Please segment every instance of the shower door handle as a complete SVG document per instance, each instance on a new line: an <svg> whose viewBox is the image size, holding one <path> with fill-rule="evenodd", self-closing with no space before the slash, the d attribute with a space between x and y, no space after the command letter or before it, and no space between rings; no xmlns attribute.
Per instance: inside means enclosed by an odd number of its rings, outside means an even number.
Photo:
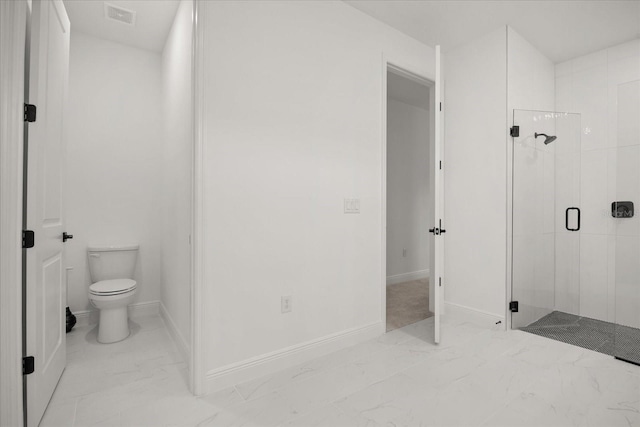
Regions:
<svg viewBox="0 0 640 427"><path fill-rule="evenodd" d="M570 231L578 231L580 230L581 218L581 212L579 208L577 207L570 207L566 209L565 214L565 228ZM569 213L572 209L577 211L577 228L570 228L569 225Z"/></svg>

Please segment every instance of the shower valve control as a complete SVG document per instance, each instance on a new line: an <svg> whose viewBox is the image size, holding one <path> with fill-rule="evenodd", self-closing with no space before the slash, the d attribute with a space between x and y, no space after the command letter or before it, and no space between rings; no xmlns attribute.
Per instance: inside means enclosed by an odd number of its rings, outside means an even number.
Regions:
<svg viewBox="0 0 640 427"><path fill-rule="evenodd" d="M632 218L634 215L634 203L630 201L616 201L611 203L611 213L614 218Z"/></svg>

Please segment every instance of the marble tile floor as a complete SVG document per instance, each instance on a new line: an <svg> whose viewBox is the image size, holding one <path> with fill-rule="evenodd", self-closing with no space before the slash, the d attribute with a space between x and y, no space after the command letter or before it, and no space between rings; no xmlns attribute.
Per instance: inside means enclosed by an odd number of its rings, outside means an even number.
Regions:
<svg viewBox="0 0 640 427"><path fill-rule="evenodd" d="M442 343L438 346L432 345L433 317L395 330L376 339L353 346L297 366L202 397L190 396L186 384L186 368L159 318L139 320L139 329L121 349L101 350L95 342L95 331L78 329L69 340L69 364L41 426L325 426L329 427L428 426L640 426L640 368L599 353L520 331L490 330L461 319L443 318Z"/></svg>

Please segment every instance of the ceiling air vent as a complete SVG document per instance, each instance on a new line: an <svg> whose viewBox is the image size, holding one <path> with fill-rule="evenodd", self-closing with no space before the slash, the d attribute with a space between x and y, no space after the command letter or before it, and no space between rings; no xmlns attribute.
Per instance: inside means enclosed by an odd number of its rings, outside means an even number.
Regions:
<svg viewBox="0 0 640 427"><path fill-rule="evenodd" d="M136 16L136 12L119 7L105 2L104 4L105 18L127 24L132 26L135 25Z"/></svg>

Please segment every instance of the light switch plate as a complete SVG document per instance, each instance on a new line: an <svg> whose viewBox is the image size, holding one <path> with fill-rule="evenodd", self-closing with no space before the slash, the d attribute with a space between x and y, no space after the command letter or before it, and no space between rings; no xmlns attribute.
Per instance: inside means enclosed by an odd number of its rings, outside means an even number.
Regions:
<svg viewBox="0 0 640 427"><path fill-rule="evenodd" d="M356 198L345 198L344 201L344 212L345 214L352 213L356 213L356 214L360 213L360 199Z"/></svg>

